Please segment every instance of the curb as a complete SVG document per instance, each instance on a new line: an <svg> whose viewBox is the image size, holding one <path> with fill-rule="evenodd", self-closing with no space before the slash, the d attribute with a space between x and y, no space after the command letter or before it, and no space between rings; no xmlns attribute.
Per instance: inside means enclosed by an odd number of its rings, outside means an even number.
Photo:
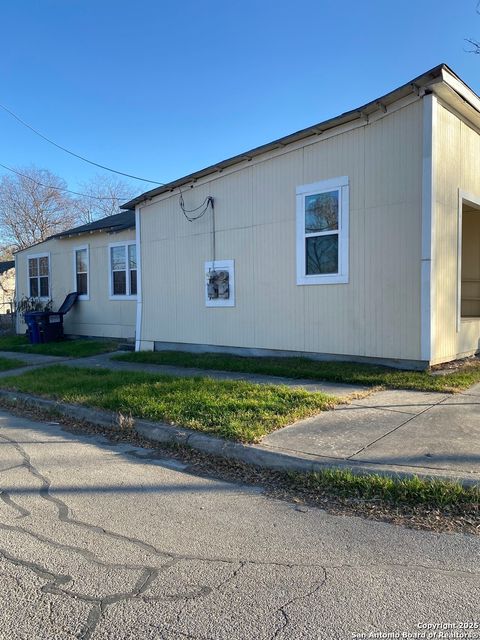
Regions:
<svg viewBox="0 0 480 640"><path fill-rule="evenodd" d="M390 466L302 454L294 455L281 450L275 451L263 445L245 444L230 441L182 427L134 418L132 428L136 433L147 440L164 444L173 444L186 446L206 454L237 460L247 464L279 471L293 471L305 473L330 469L347 470L359 475L372 474L402 479L416 477L429 480L446 480L459 482L465 486L474 486L480 484L480 478L473 475L462 476L457 473L441 470L414 468L403 466ZM0 390L0 399L11 405L22 405L27 407L38 408L110 430L122 432L118 413L84 407L79 405L68 404L19 392Z"/></svg>

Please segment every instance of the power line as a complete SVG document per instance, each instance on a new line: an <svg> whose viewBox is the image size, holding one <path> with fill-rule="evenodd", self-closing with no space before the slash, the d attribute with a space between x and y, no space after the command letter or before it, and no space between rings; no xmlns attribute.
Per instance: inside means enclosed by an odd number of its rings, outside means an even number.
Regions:
<svg viewBox="0 0 480 640"><path fill-rule="evenodd" d="M55 142L37 130L26 122L4 105L0 103L0 108L9 114L24 126L49 143L61 150L87 163L113 173L137 180L158 185L163 186L166 184L164 183L147 179L113 169L107 166L97 163L70 150Z"/></svg>
<svg viewBox="0 0 480 640"><path fill-rule="evenodd" d="M97 200L104 200L119 201L125 199L122 197L115 197L109 196L105 197L95 196L70 190L66 188L58 187L51 185L47 185L38 181L31 177L1 163L0 162L0 167L1 167L17 175L27 179L31 181L39 186L49 189L66 192L74 195L86 197Z"/></svg>

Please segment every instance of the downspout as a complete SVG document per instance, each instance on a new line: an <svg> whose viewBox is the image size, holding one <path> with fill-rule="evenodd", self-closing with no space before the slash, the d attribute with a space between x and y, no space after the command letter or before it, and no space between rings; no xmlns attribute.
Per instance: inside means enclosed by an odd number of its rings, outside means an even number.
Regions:
<svg viewBox="0 0 480 640"><path fill-rule="evenodd" d="M137 205L135 209L135 219L136 241L137 265L137 294L136 317L135 344L135 351L141 351L141 339L142 317L143 306L142 297L142 255L141 232L141 216L140 214L141 208Z"/></svg>
<svg viewBox="0 0 480 640"><path fill-rule="evenodd" d="M421 359L426 362L431 363L434 353L434 342L435 326L434 322L435 306L434 265L433 259L434 251L435 223L434 211L435 203L435 181L434 152L436 140L437 106L437 97L431 92L423 97L423 156L422 179L422 220L421 245Z"/></svg>

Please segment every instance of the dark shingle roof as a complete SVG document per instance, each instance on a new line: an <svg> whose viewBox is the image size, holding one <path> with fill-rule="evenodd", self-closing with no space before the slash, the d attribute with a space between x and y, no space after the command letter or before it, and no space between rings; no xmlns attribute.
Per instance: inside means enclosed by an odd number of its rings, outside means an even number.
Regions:
<svg viewBox="0 0 480 640"><path fill-rule="evenodd" d="M99 231L111 232L117 232L128 229L135 228L135 211L129 210L110 216L108 216L99 220L73 228L51 236L53 238L61 238Z"/></svg>
<svg viewBox="0 0 480 640"><path fill-rule="evenodd" d="M16 261L13 260L9 261L0 261L0 274L2 274L15 267L15 262Z"/></svg>

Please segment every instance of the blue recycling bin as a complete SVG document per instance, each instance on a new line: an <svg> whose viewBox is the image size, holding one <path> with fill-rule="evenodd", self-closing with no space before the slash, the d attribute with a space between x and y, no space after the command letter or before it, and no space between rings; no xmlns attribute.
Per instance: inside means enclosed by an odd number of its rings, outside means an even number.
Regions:
<svg viewBox="0 0 480 640"><path fill-rule="evenodd" d="M31 344L38 344L42 341L41 338L40 329L39 325L37 321L39 315L42 315L42 312L26 312L24 315L25 322L27 325L27 329L29 340Z"/></svg>

